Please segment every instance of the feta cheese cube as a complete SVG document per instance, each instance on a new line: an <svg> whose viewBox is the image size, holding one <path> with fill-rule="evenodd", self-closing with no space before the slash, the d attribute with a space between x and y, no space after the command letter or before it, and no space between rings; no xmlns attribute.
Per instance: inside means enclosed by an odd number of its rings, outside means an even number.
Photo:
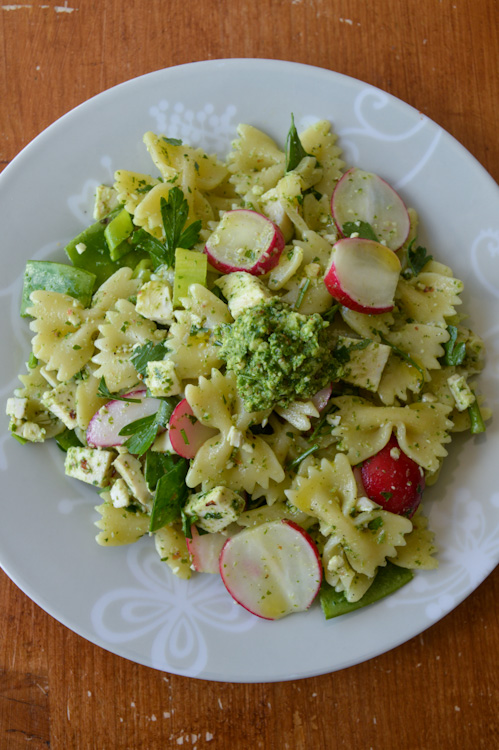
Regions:
<svg viewBox="0 0 499 750"><path fill-rule="evenodd" d="M160 279L156 279L145 283L138 292L137 297L136 309L143 317L161 324L168 324L173 322L173 308L171 287L169 283Z"/></svg>
<svg viewBox="0 0 499 750"><path fill-rule="evenodd" d="M130 504L131 494L129 489L124 479L120 478L113 483L110 491L110 495L112 503L115 508L121 508L126 507Z"/></svg>
<svg viewBox="0 0 499 750"><path fill-rule="evenodd" d="M16 420L20 420L26 416L27 412L28 398L12 397L7 399L6 410L6 414Z"/></svg>
<svg viewBox="0 0 499 750"><path fill-rule="evenodd" d="M65 473L69 476L99 487L105 487L109 485L110 477L112 470L113 460L116 454L112 451L83 447L69 447L66 455L65 464Z"/></svg>
<svg viewBox="0 0 499 750"><path fill-rule="evenodd" d="M149 361L147 364L147 371L145 383L152 396L157 397L164 397L181 394L182 389L182 385L175 371L175 365L173 361L169 359L158 361Z"/></svg>
<svg viewBox="0 0 499 750"><path fill-rule="evenodd" d="M454 399L456 407L459 412L464 411L475 402L475 397L468 384L464 375L455 374L447 379L448 385Z"/></svg>
<svg viewBox="0 0 499 750"><path fill-rule="evenodd" d="M77 426L76 409L76 392L77 386L75 382L60 383L56 388L43 394L42 401L43 405L53 414L64 423L68 429L73 429Z"/></svg>
<svg viewBox="0 0 499 750"><path fill-rule="evenodd" d="M211 533L215 533L221 531L235 521L244 508L244 500L240 495L224 486L218 486L206 492L199 493L192 495L185 507L185 514L192 516L196 516L199 520L195 523L205 530Z"/></svg>

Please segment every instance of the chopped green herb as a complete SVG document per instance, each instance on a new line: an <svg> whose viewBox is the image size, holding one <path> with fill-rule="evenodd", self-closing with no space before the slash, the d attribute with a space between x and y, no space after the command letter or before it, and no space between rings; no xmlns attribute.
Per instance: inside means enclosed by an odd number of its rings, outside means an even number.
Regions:
<svg viewBox="0 0 499 750"><path fill-rule="evenodd" d="M418 275L426 264L433 259L433 256L428 254L426 248L419 246L413 250L413 246L415 242L415 237L411 242L408 248L407 259L408 267L404 273L404 278L410 278Z"/></svg>
<svg viewBox="0 0 499 750"><path fill-rule="evenodd" d="M300 139L295 125L293 112L291 115L291 126L288 132L286 143L286 171L288 172L294 170L298 165L302 159L308 155L303 146Z"/></svg>
<svg viewBox="0 0 499 750"><path fill-rule="evenodd" d="M141 403L141 399L125 397L114 394L110 392L106 384L104 376L101 378L97 392L97 395L102 398L106 398L111 400L127 402L134 403Z"/></svg>
<svg viewBox="0 0 499 750"><path fill-rule="evenodd" d="M290 462L287 466L288 470L296 467L307 457L318 450L320 446L318 444L314 444L313 446L302 454Z"/></svg>
<svg viewBox="0 0 499 750"><path fill-rule="evenodd" d="M298 310L300 307L310 285L310 278L307 278L300 289L300 291L296 301L294 305L293 306L294 309Z"/></svg>
<svg viewBox="0 0 499 750"><path fill-rule="evenodd" d="M175 405L171 399L161 399L159 409L155 414L136 420L122 428L119 434L122 436L131 436L125 441L124 445L130 453L140 456L144 454L150 448L156 437L160 427L166 427Z"/></svg>
<svg viewBox="0 0 499 750"><path fill-rule="evenodd" d="M131 359L133 365L138 373L144 377L147 373L147 363L150 361L162 361L169 350L164 341L157 343L147 341L145 344L135 349Z"/></svg>
<svg viewBox="0 0 499 750"><path fill-rule="evenodd" d="M367 239L379 242L379 239L372 227L368 222L362 221L356 221L354 222L344 222L342 229L343 233L348 237L356 233L361 239Z"/></svg>

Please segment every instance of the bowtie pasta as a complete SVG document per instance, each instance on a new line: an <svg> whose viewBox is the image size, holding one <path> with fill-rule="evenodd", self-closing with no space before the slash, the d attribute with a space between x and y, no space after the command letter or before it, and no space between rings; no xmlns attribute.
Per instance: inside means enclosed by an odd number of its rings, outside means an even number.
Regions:
<svg viewBox="0 0 499 750"><path fill-rule="evenodd" d="M143 140L152 160L150 175L118 169L113 185L98 187L94 224L65 248L72 265L29 261L25 278L23 311L34 334L27 372L7 404L11 434L23 444L55 439L66 453L65 474L94 486L100 495L97 543L106 546L130 544L149 534L159 554L177 577L189 578L193 571L217 573L219 554L227 540L265 524L292 523L301 530L318 555L324 611L330 592L345 609L361 605L382 570L410 571L437 567L436 544L420 501L424 486L436 482L454 432L481 432L489 415L471 382L485 364L483 342L464 325L460 308L463 283L416 243L418 216L408 209L408 234L401 247L389 249L372 224L352 210L353 224L348 232L331 216L332 193L348 170L330 123L321 120L299 135L292 129L285 149L257 128L242 124L225 162L172 138L147 132ZM345 238L373 244L398 258L392 305L369 310L333 294L325 281L334 265L334 247ZM378 494L370 490L368 463L381 457L395 467L401 453L419 473L417 503L393 509L396 480ZM229 223L246 220L249 211L272 236L259 251ZM91 296L85 299L80 279L90 284Z"/></svg>

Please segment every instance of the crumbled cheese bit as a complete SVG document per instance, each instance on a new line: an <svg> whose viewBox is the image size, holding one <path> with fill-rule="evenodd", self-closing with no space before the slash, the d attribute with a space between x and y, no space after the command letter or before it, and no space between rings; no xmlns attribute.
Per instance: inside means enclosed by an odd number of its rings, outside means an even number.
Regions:
<svg viewBox="0 0 499 750"><path fill-rule="evenodd" d="M400 457L400 449L396 447L393 447L390 451L390 457L395 460L398 460Z"/></svg>
<svg viewBox="0 0 499 750"><path fill-rule="evenodd" d="M81 255L82 254L86 251L87 247L86 244L82 243L78 243L75 247L77 253Z"/></svg>
<svg viewBox="0 0 499 750"><path fill-rule="evenodd" d="M471 390L466 380L465 376L456 374L446 379L450 390L455 401L456 407L458 411L464 411L472 405L475 401L475 396Z"/></svg>
<svg viewBox="0 0 499 750"><path fill-rule="evenodd" d="M26 416L28 402L28 398L12 397L8 398L6 406L6 414L14 419L21 419Z"/></svg>
<svg viewBox="0 0 499 750"><path fill-rule="evenodd" d="M120 478L113 483L111 488L110 495L112 503L115 508L120 508L127 507L130 503L131 493L124 479Z"/></svg>

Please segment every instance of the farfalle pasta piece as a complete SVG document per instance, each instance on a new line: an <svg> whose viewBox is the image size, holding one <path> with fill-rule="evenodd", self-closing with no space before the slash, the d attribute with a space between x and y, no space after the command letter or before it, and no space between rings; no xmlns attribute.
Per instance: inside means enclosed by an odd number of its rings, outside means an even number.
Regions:
<svg viewBox="0 0 499 750"><path fill-rule="evenodd" d="M344 162L341 158L342 150L337 144L337 135L331 131L331 126L328 121L322 120L307 128L307 129L300 134L300 139L305 150L309 155L314 156L322 168L322 175L321 180L314 185L315 189L319 192L325 194L330 198L332 194L334 187L342 175L342 170L344 166Z"/></svg>
<svg viewBox="0 0 499 750"><path fill-rule="evenodd" d="M459 295L463 289L463 282L451 276L422 270L419 274L409 281L401 278L398 283L395 295L396 303L408 318L412 318L420 323L438 325L445 328L447 326L446 319L452 317L456 314L456 306L462 304Z"/></svg>
<svg viewBox="0 0 499 750"><path fill-rule="evenodd" d="M92 308L104 312L111 310L119 299L127 299L132 296L136 295L142 283L139 279L133 277L133 272L131 268L125 266L119 269L113 274L102 284L94 295L92 301Z"/></svg>
<svg viewBox="0 0 499 750"><path fill-rule="evenodd" d="M114 189L116 190L118 200L130 214L134 214L137 207L151 189L161 181L146 174L138 173L126 170L117 170L114 176Z"/></svg>
<svg viewBox="0 0 499 750"><path fill-rule="evenodd" d="M94 374L99 381L104 376L108 388L114 393L137 383L137 373L130 359L135 347L142 345L148 341L157 342L164 338L165 332L157 329L155 324L139 315L131 302L125 299L116 301L115 310L106 311L105 321L99 325L100 336L95 342L95 346L99 351L91 360L98 366Z"/></svg>
<svg viewBox="0 0 499 750"><path fill-rule="evenodd" d="M333 435L339 439L338 450L345 452L351 464L355 465L376 454L388 443L392 432L395 432L401 450L421 466L430 472L437 469L440 461L447 453L444 445L450 441L449 432L453 424L448 418L451 408L440 403L416 402L406 406L393 406L379 407L364 399L352 396L340 396L332 400L339 410L334 414L339 423L332 428Z"/></svg>
<svg viewBox="0 0 499 750"><path fill-rule="evenodd" d="M64 383L81 370L90 359L94 351L94 339L98 332L97 325L101 315L101 311L84 308L79 301L70 296L56 292L40 290L31 294L32 305L27 311L33 318L29 326L36 334L32 341L33 351L36 357L46 363L46 369L56 371L58 380Z"/></svg>
<svg viewBox="0 0 499 750"><path fill-rule="evenodd" d="M449 333L446 328L418 322L406 323L395 331L391 331L386 334L386 339L395 346L412 357L418 365L427 370L437 369L441 367L439 359L445 354L443 344L449 340Z"/></svg>
<svg viewBox="0 0 499 750"><path fill-rule="evenodd" d="M407 401L408 397L408 392L417 393L421 390L423 377L420 371L413 365L393 354L392 354L384 368L377 392L383 404L387 406L393 405L399 401Z"/></svg>
<svg viewBox="0 0 499 750"><path fill-rule="evenodd" d="M428 520L423 514L420 506L411 520L413 525L413 529L405 538L405 545L397 549L396 555L389 560L401 567L412 569L419 569L430 570L438 568L438 561L434 555L437 551L434 541L434 533L428 529Z"/></svg>
<svg viewBox="0 0 499 750"><path fill-rule="evenodd" d="M227 158L228 169L232 174L230 180L239 196L245 197L253 195L253 188L257 189L255 195L260 195L275 186L280 178L284 177L285 167L285 154L268 135L250 125L239 125L237 129L239 137L233 144L233 148Z"/></svg>
<svg viewBox="0 0 499 750"><path fill-rule="evenodd" d="M117 546L126 545L134 543L148 532L150 523L150 516L138 510L129 511L125 508L116 508L112 503L110 493L107 491L101 494L103 503L94 509L100 514L101 518L95 522L95 526L100 529L96 537L97 543L102 546Z"/></svg>
<svg viewBox="0 0 499 750"><path fill-rule="evenodd" d="M181 300L184 308L174 312L175 322L171 325L167 342L170 351L168 358L174 362L176 375L181 379L196 379L201 375L208 376L212 369L220 367L222 362L219 356L219 348L215 343L215 329L218 325L232 321L227 305L202 285L192 284L189 289L189 295Z"/></svg>
<svg viewBox="0 0 499 750"><path fill-rule="evenodd" d="M337 454L333 462L326 459L308 468L307 476L297 475L290 490L285 491L289 501L296 507L319 520L322 534L334 538L341 547L351 567L358 573L373 579L378 567L386 564L386 558L395 554L397 547L404 545L404 536L412 530L412 524L409 519L388 512L378 508L355 515L357 496L357 486L348 459L342 454Z"/></svg>
<svg viewBox="0 0 499 750"><path fill-rule="evenodd" d="M197 149L179 142L174 142L164 136L149 132L144 135L144 142L153 161L165 181L173 180L176 176L186 170L186 165L192 166L193 174L191 186L203 191L211 191L218 187L228 176L228 169L216 157L206 154L203 149Z"/></svg>
<svg viewBox="0 0 499 750"><path fill-rule="evenodd" d="M197 452L192 462L185 482L190 488L202 484L205 490L220 485L236 490L243 490L251 494L257 485L268 489L270 479L280 483L284 478L284 472L271 447L259 436L254 435L250 430L250 426L260 423L269 416L269 411L249 412L245 411L242 399L236 390L236 379L233 373L222 374L217 370L213 370L210 378L200 377L198 386L188 385L185 392L186 398L198 420L207 426L217 429L219 433L206 441Z"/></svg>

